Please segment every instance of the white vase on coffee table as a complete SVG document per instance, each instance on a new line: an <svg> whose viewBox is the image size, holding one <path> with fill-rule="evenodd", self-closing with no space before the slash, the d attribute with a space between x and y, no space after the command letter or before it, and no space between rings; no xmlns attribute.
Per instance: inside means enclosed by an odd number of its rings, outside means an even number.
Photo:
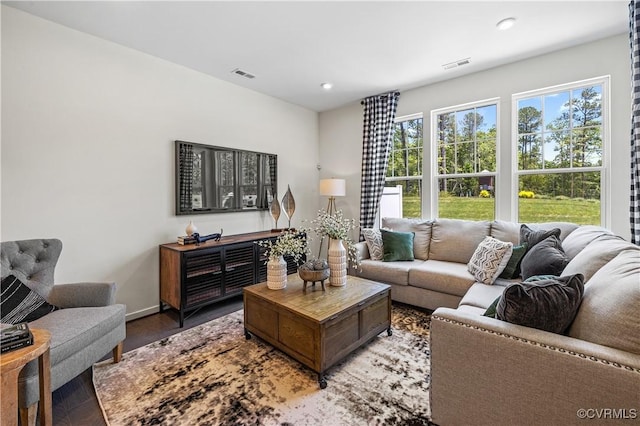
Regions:
<svg viewBox="0 0 640 426"><path fill-rule="evenodd" d="M329 265L330 273L329 281L331 286L345 286L347 279L347 252L341 239L329 239L329 243L327 259Z"/></svg>
<svg viewBox="0 0 640 426"><path fill-rule="evenodd" d="M287 285L287 264L283 257L284 256L274 256L270 257L267 263L267 288L275 290L284 289Z"/></svg>

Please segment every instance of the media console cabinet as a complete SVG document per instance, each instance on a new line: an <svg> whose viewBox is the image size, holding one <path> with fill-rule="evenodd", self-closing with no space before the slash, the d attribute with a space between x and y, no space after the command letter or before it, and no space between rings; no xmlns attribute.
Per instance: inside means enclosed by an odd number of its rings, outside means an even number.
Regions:
<svg viewBox="0 0 640 426"><path fill-rule="evenodd" d="M180 245L176 243L163 244L159 246L160 254L160 313L166 306L178 310L180 327L184 325L185 313L224 299L242 294L242 289L246 286L266 281L266 249L255 243L261 240L275 240L280 233L268 231L225 236L218 241L208 241L199 245ZM285 256L288 275L297 272L297 266L292 258Z"/></svg>

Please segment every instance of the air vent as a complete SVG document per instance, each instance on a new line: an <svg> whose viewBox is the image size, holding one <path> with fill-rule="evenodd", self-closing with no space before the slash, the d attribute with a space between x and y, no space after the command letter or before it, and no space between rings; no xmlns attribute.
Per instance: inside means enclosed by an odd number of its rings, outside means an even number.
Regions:
<svg viewBox="0 0 640 426"><path fill-rule="evenodd" d="M442 65L445 70L456 68L460 66L465 65L470 63L470 57L462 59L453 62Z"/></svg>
<svg viewBox="0 0 640 426"><path fill-rule="evenodd" d="M242 77L249 79L254 79L255 77L255 75L245 71L238 68L235 69L230 72L232 73Z"/></svg>

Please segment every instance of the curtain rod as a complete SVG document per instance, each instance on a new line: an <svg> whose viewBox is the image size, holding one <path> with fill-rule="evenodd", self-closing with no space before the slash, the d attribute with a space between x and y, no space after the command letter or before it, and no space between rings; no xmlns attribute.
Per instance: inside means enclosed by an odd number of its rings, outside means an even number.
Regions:
<svg viewBox="0 0 640 426"><path fill-rule="evenodd" d="M391 95L395 96L399 96L400 94L399 90L397 89L391 91L382 93L376 95L370 96L361 100L361 105L364 105L364 102L366 99L378 97L386 97Z"/></svg>

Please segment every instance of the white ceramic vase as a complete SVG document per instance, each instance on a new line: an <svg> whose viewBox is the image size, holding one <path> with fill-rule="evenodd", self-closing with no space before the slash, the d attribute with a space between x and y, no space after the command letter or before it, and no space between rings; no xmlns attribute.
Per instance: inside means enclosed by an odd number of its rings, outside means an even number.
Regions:
<svg viewBox="0 0 640 426"><path fill-rule="evenodd" d="M190 221L185 230L187 236L190 236L197 232L197 227L192 223L194 222Z"/></svg>
<svg viewBox="0 0 640 426"><path fill-rule="evenodd" d="M274 256L269 259L267 263L267 285L269 289L277 290L286 288L287 282L287 264L283 257L284 256Z"/></svg>
<svg viewBox="0 0 640 426"><path fill-rule="evenodd" d="M330 285L335 286L345 286L347 279L347 251L344 246L342 240L338 239L329 239L329 243L327 259L330 271Z"/></svg>

